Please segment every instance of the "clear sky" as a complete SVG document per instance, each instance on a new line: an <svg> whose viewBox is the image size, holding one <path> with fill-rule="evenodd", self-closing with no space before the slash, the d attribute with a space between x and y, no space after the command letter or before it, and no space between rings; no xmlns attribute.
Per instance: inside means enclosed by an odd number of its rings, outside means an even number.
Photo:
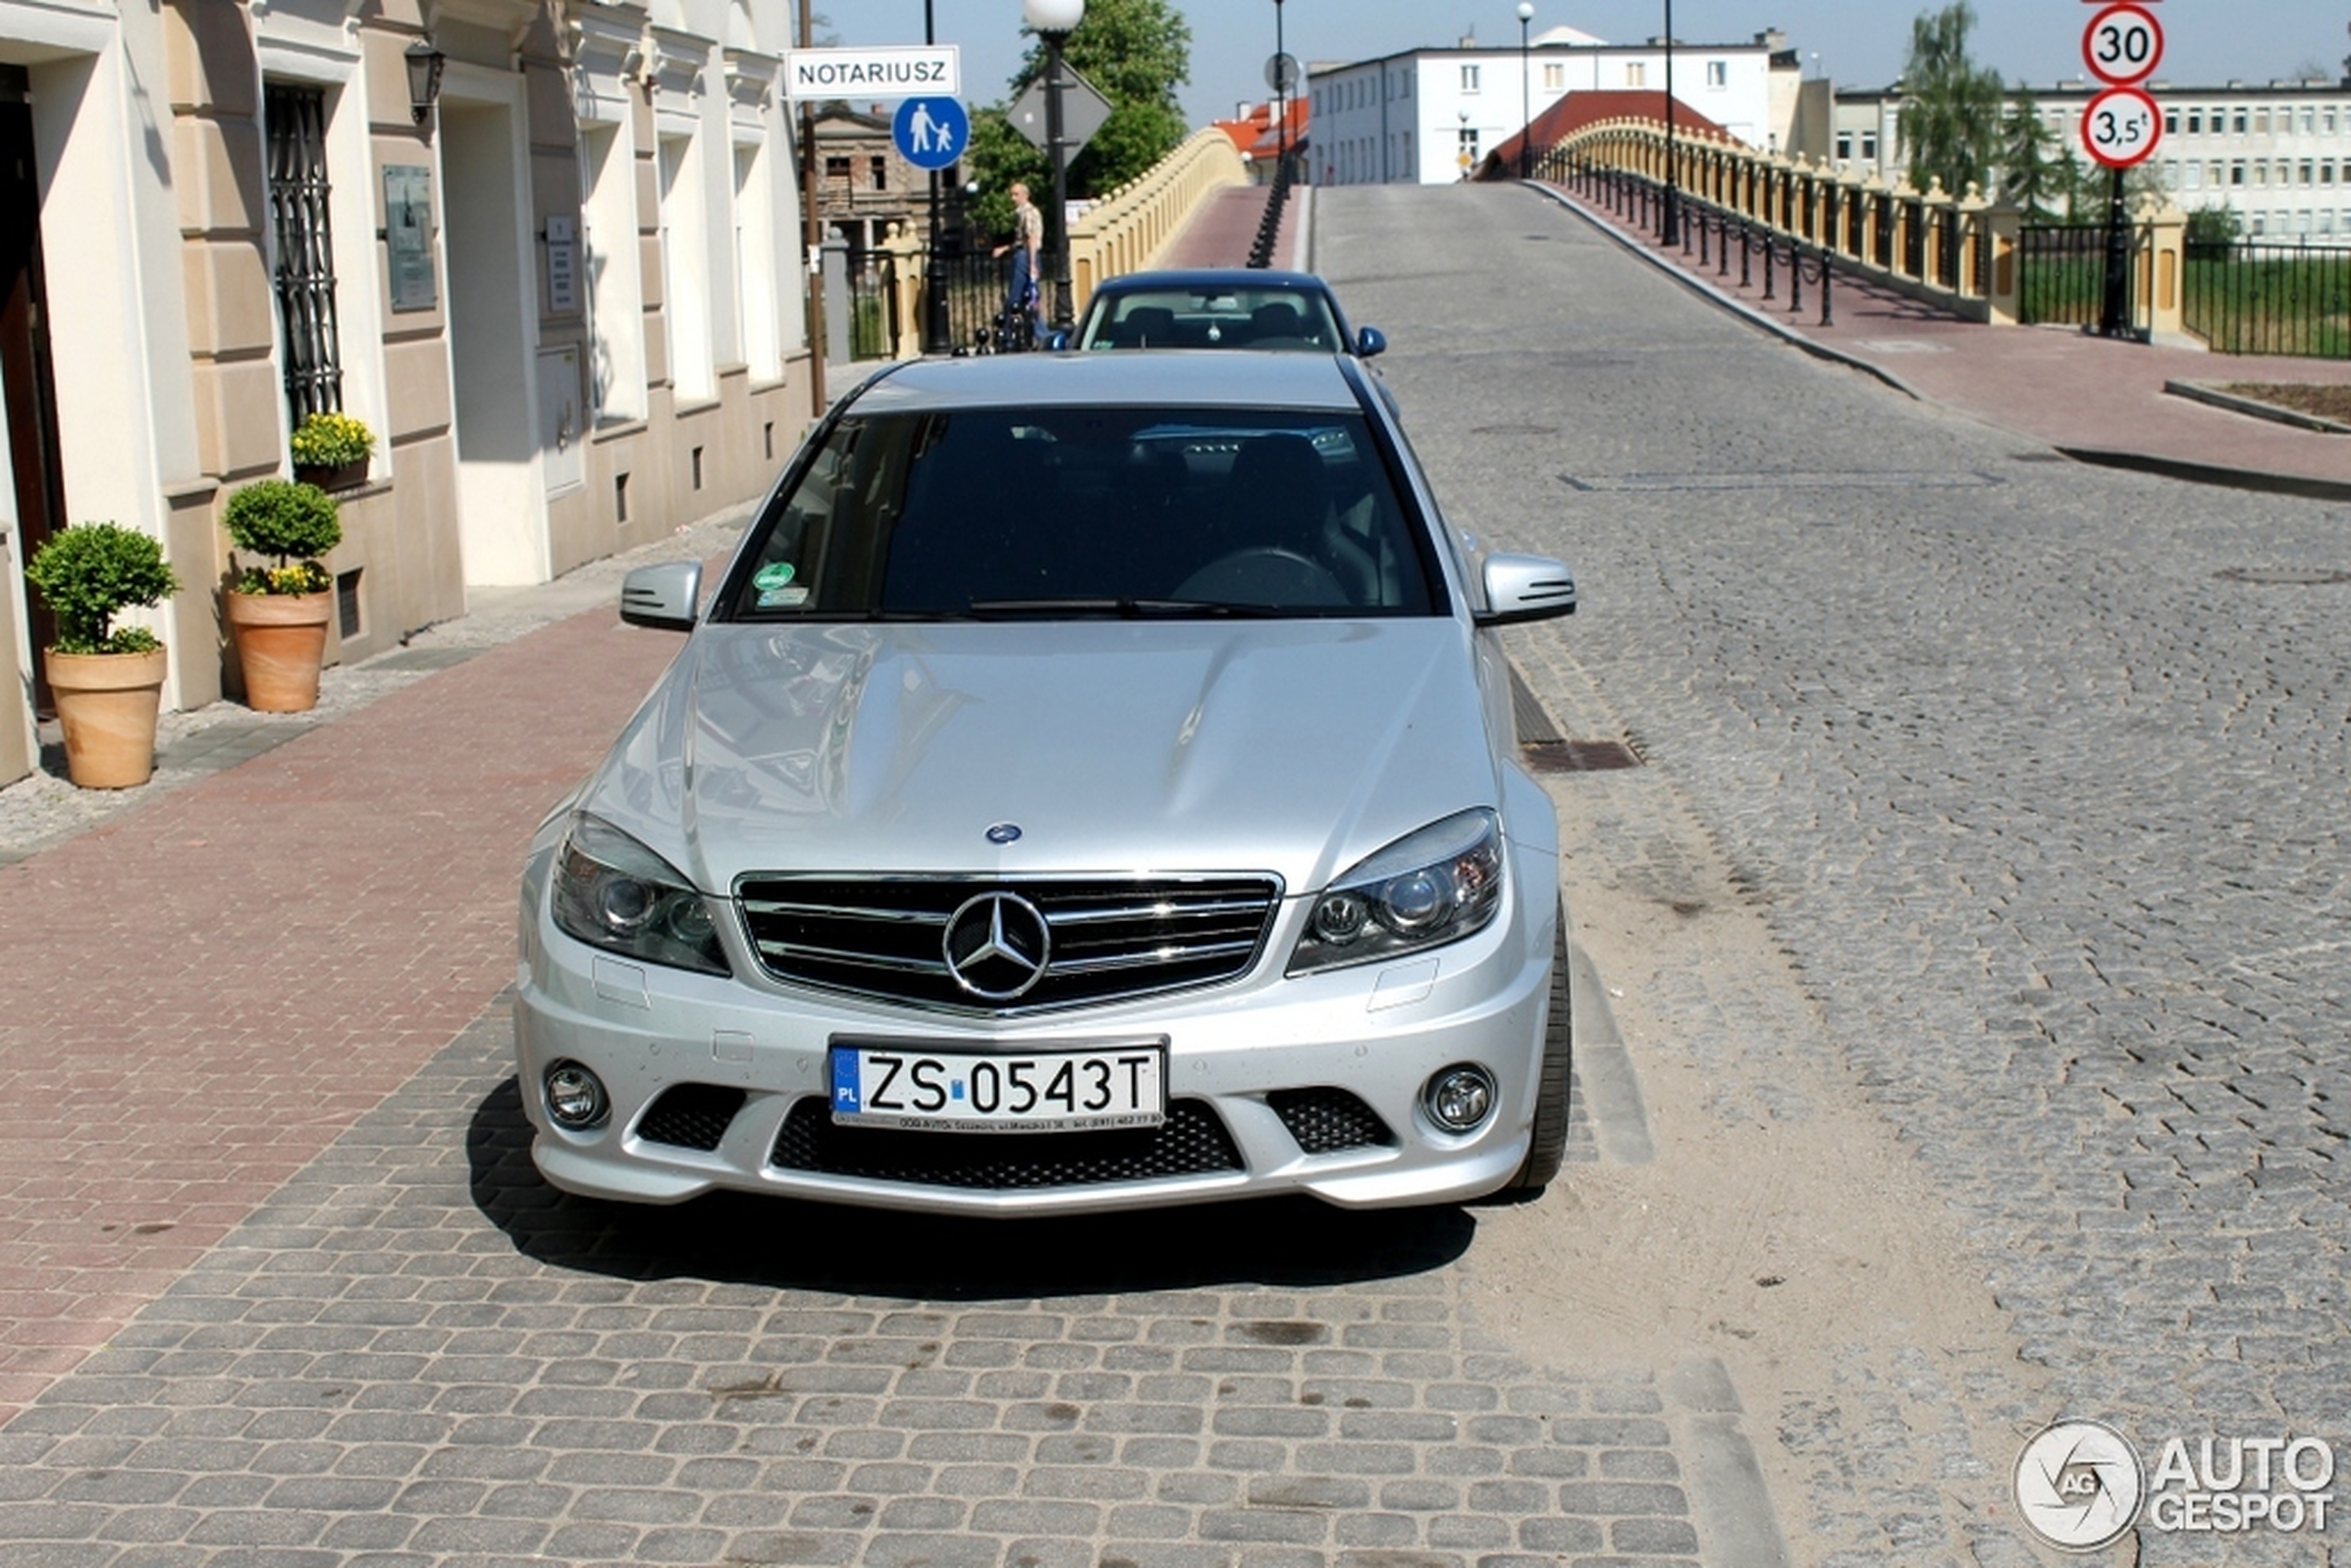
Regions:
<svg viewBox="0 0 2351 1568"><path fill-rule="evenodd" d="M2335 80L2351 47L2351 0L2154 0L2168 42L2160 78L2188 87L2290 77L2315 64ZM1762 28L1778 27L1806 60L1843 86L1885 86L1901 69L1912 18L1939 0L1673 0L1673 32L1689 44L1748 42ZM1514 0L1287 0L1278 7L1286 48L1306 64L1367 58L1424 45L1449 46L1471 31L1486 45L1514 44L1519 36ZM1174 0L1192 31L1192 81L1180 92L1187 115L1197 126L1265 95L1263 68L1275 48L1276 6L1269 0ZM2046 83L2079 72L2082 32L2096 7L2084 0L1973 0L1979 21L1973 52L2009 79ZM1020 0L930 0L938 41L960 45L967 104L998 102L1023 54ZM1611 42L1636 43L1662 33L1665 0L1536 0L1535 32L1564 23ZM843 44L921 43L925 0L816 0L816 10Z"/></svg>

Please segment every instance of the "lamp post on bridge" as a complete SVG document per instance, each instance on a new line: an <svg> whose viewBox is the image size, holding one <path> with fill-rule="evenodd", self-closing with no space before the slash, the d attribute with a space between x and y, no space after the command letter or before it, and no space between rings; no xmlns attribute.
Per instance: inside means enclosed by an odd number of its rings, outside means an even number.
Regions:
<svg viewBox="0 0 2351 1568"><path fill-rule="evenodd" d="M1064 103L1065 91L1064 51L1067 37L1083 19L1086 0L1024 0L1023 18L1047 44L1047 135L1052 182L1052 199L1047 233L1053 258L1051 280L1053 291L1051 325L1064 334L1075 325L1067 224L1067 191Z"/></svg>
<svg viewBox="0 0 2351 1568"><path fill-rule="evenodd" d="M1532 130L1529 46L1529 27L1535 9L1531 0L1520 0L1515 11L1521 26L1522 113L1523 128L1519 160L1521 180L1532 178Z"/></svg>
<svg viewBox="0 0 2351 1568"><path fill-rule="evenodd" d="M1674 45L1672 0L1663 0L1666 140L1666 174L1661 240L1663 246L1671 247L1680 243L1678 162L1674 90Z"/></svg>

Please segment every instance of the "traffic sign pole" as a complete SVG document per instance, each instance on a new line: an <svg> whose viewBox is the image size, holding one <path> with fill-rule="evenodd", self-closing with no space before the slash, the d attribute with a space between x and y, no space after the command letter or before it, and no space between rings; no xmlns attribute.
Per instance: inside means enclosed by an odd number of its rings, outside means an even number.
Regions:
<svg viewBox="0 0 2351 1568"><path fill-rule="evenodd" d="M2092 157L2110 169L2105 284L2099 330L2107 337L2134 336L2130 304L2132 249L2125 202L2127 169L2150 158L2162 135L2162 116L2157 102L2137 84L2150 79L2161 61L2165 43L2161 25L2146 6L2151 0L2125 0L2107 6L2091 19L2083 39L2084 65L2107 88L2091 99L2084 113L2080 136Z"/></svg>

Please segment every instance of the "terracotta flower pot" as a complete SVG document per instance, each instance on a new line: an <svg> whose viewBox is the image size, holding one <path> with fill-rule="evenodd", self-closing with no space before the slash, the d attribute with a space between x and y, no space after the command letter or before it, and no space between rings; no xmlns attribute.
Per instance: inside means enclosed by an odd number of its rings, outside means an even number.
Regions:
<svg viewBox="0 0 2351 1568"><path fill-rule="evenodd" d="M69 779L78 787L94 789L122 789L143 784L152 776L161 688L168 669L168 650L160 648L146 653L78 654L44 650L44 666L63 731Z"/></svg>
<svg viewBox="0 0 2351 1568"><path fill-rule="evenodd" d="M247 706L260 712L299 712L315 706L334 593L330 590L309 594L278 595L230 591L224 595L225 616L242 670Z"/></svg>

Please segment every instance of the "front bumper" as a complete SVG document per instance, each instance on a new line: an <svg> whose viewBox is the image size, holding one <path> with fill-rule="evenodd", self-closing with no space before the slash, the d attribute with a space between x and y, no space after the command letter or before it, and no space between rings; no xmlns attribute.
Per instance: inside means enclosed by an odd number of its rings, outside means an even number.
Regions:
<svg viewBox="0 0 2351 1568"><path fill-rule="evenodd" d="M524 959L515 1014L519 1092L535 1129L534 1160L549 1182L569 1192L635 1202L675 1203L721 1188L923 1212L1012 1214L1119 1210L1302 1191L1345 1208L1428 1204L1482 1196L1508 1183L1528 1151L1549 996L1557 866L1545 856L1528 856L1496 922L1470 939L1412 957L1294 979L1281 975L1305 901L1287 904L1257 968L1240 980L1195 992L1005 1021L923 1013L770 982L736 953L738 978L727 979L628 963L582 945L554 927L535 876L526 882ZM1165 1159L1094 1158L1100 1150L1140 1147L1130 1134L889 1133L892 1159L833 1158L842 1147L870 1148L870 1135L829 1132L828 1050L835 1039L920 1042L958 1051L1062 1049L1149 1036L1166 1039L1169 1108L1221 1127L1231 1158L1171 1171ZM1466 1136L1441 1131L1420 1106L1423 1087L1440 1068L1482 1064L1499 1087L1495 1111ZM1351 1094L1385 1126L1386 1140L1312 1152L1298 1132L1297 1090ZM583 1132L560 1128L548 1117L543 1085L548 1068L566 1059L595 1071L612 1099L605 1121ZM964 1185L977 1150L1015 1149L1044 1173L1011 1185ZM673 1142L675 1116L647 1117L692 1101L697 1148ZM944 1176L923 1175L925 1148L936 1149Z"/></svg>

